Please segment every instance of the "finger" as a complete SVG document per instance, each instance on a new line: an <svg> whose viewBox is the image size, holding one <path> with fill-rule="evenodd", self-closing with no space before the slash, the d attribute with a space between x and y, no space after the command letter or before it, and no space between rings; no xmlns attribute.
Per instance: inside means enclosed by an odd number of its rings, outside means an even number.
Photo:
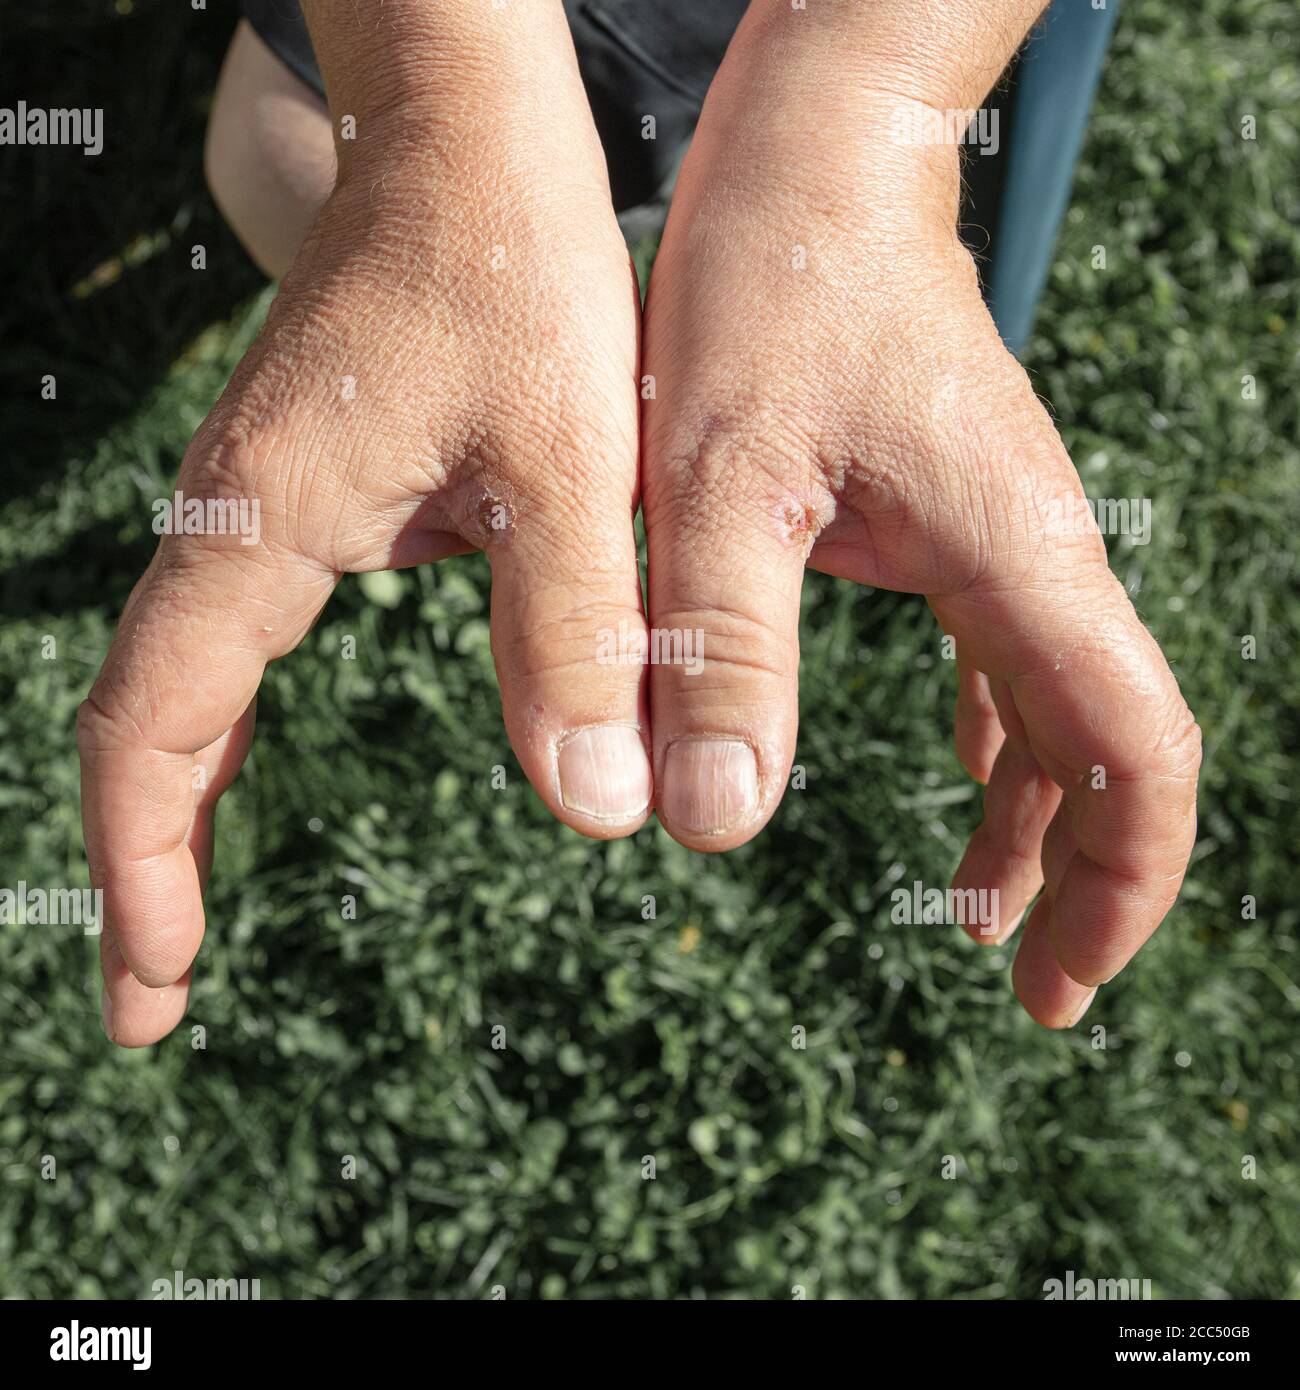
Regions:
<svg viewBox="0 0 1300 1390"><path fill-rule="evenodd" d="M953 880L954 890L986 892L997 909L989 922L967 922L964 929L982 944L1002 944L1015 930L1024 911L1043 885L1041 858L1043 836L1061 801L1061 791L1043 771L1025 741L1007 738L993 767L985 797L985 817L971 839Z"/></svg>
<svg viewBox="0 0 1300 1390"><path fill-rule="evenodd" d="M167 538L130 598L101 673L79 713L78 738L82 763L83 822L92 882L104 891L105 915L122 960L143 984L157 990L180 980L195 956L203 931L199 864L190 840L202 846L210 804L242 758L251 729L249 708L267 661L290 650L307 630L332 588L335 576L301 560L261 549L234 553L176 538ZM248 725L226 747L215 747L245 715ZM216 773L205 789L201 772L205 767Z"/></svg>
<svg viewBox="0 0 1300 1390"><path fill-rule="evenodd" d="M211 873L216 806L220 797L234 780L242 766L251 745L255 726L256 704L255 698L227 733L195 755L195 767L192 775L196 798L194 816L187 842L195 861L201 891L205 891Z"/></svg>
<svg viewBox="0 0 1300 1390"><path fill-rule="evenodd" d="M971 665L959 653L957 658L958 692L954 718L955 744L959 759L972 777L980 783L987 783L996 759L1006 736L991 692L987 675Z"/></svg>
<svg viewBox="0 0 1300 1390"><path fill-rule="evenodd" d="M751 839L772 815L785 789L793 756L797 726L799 600L806 558L820 523L811 488L797 443L785 448L749 425L741 432L704 424L685 434L681 415L648 440L645 492L651 625L661 644L690 652L692 659L672 659L651 665L651 686L658 817L680 843L699 850L726 850Z"/></svg>
<svg viewBox="0 0 1300 1390"><path fill-rule="evenodd" d="M1053 897L1058 895L1066 867L1077 851L1077 844L1074 837L1069 806L1062 800L1043 838L1042 855L1042 866L1044 883L1048 893Z"/></svg>
<svg viewBox="0 0 1300 1390"><path fill-rule="evenodd" d="M1076 848L1062 871L1046 934L1063 970L1077 982L1089 986L1111 979L1154 931L1175 900L1194 839L1199 733L1159 648L1138 619L1123 590L1095 551L1085 560L1075 554L1052 567L1041 565L1014 580L983 581L941 602L944 619L981 669L1007 681L1034 758L1063 790Z"/></svg>
<svg viewBox="0 0 1300 1390"><path fill-rule="evenodd" d="M101 932L100 953L104 984L101 996L101 1020L106 1036L120 1046L132 1048L150 1045L172 1032L187 1010L192 972L188 970L176 981L159 988L145 986L131 971L122 957L110 929Z"/></svg>
<svg viewBox="0 0 1300 1390"><path fill-rule="evenodd" d="M1098 987L1082 985L1070 978L1062 968L1049 937L1048 922L1051 910L1051 901L1044 897L1035 905L1024 930L1013 966L1012 977L1016 993L1028 1013L1043 1026L1056 1029L1072 1027L1082 1018L1096 994Z"/></svg>
<svg viewBox="0 0 1300 1390"><path fill-rule="evenodd" d="M582 492L566 495L558 481L532 500L501 504L500 525L487 527L485 546L492 568L492 642L508 735L526 775L553 814L573 828L597 839L628 835L645 822L652 801L652 783L643 655L647 642L633 526L634 468L595 476L589 466L582 477Z"/></svg>

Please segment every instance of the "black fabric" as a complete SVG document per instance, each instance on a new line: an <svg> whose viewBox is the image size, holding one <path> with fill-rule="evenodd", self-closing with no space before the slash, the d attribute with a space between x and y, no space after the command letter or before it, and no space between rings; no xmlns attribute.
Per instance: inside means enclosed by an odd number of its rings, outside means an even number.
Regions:
<svg viewBox="0 0 1300 1390"><path fill-rule="evenodd" d="M666 201L678 164L694 130L709 85L749 0L564 0L582 76L608 163L615 209L621 213ZM962 235L975 254L983 276L996 227L1010 141L1015 88L1014 69L985 103L1000 110L1001 150L992 157L970 151L965 157ZM297 75L323 97L323 84L298 0L243 0L243 11L264 42ZM643 138L644 117L655 117L655 139Z"/></svg>
<svg viewBox="0 0 1300 1390"><path fill-rule="evenodd" d="M324 98L324 86L304 17L296 0L243 0L243 12L254 29L267 45L295 74Z"/></svg>
<svg viewBox="0 0 1300 1390"><path fill-rule="evenodd" d="M695 0L687 6L676 0L564 0L583 79L609 167L614 205L621 212L665 195L697 121L703 98L749 0ZM300 78L322 96L325 92L307 28L296 0L242 0L245 15L265 43ZM643 138L644 117L655 117L655 139Z"/></svg>
<svg viewBox="0 0 1300 1390"><path fill-rule="evenodd" d="M581 72L608 163L615 209L620 211L656 199L667 192L697 122L706 92L749 0L697 0L687 7L669 0L565 0ZM644 117L655 117L655 139L643 139Z"/></svg>
<svg viewBox="0 0 1300 1390"><path fill-rule="evenodd" d="M963 152L963 179L960 236L974 257L982 288L987 295L987 280L991 265L991 248L996 242L1005 180L1014 128L1019 59L1017 58L983 104L986 109L998 112L1000 139L997 155L984 156L973 146Z"/></svg>

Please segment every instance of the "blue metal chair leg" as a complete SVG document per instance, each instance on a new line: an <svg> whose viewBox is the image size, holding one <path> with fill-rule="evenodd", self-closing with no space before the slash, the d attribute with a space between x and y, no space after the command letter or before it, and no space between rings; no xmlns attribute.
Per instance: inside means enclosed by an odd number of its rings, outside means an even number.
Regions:
<svg viewBox="0 0 1300 1390"><path fill-rule="evenodd" d="M1055 241L1068 204L1076 161L1085 135L1089 112L1121 0L1054 0L1039 29L1021 57L995 244L991 248L988 303L1005 343L1018 355L1030 336L1039 299L1049 271Z"/></svg>

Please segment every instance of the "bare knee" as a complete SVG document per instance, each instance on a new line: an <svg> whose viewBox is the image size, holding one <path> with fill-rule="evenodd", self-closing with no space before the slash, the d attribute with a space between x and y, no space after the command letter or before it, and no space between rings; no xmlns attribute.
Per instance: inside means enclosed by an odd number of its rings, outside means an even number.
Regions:
<svg viewBox="0 0 1300 1390"><path fill-rule="evenodd" d="M246 21L240 22L223 66L205 141L205 173L214 201L254 261L274 279L284 275L315 216L332 189L335 176L335 159L330 119L324 103L274 55Z"/></svg>

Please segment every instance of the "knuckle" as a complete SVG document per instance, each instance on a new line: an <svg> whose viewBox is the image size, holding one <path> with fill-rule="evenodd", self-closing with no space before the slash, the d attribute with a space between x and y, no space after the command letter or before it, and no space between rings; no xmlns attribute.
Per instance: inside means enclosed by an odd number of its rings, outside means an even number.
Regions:
<svg viewBox="0 0 1300 1390"><path fill-rule="evenodd" d="M143 742L143 730L126 705L112 696L102 676L78 707L76 718L76 737L79 753L84 756L118 747L134 739Z"/></svg>
<svg viewBox="0 0 1300 1390"><path fill-rule="evenodd" d="M952 549L952 588L957 591L1037 577L1068 576L1073 580L1085 570L1105 566L1105 546L1098 531L1054 525L1054 516L1073 516L1076 501L1084 496L1079 479L1055 429L1022 368L1000 345L972 347L969 358L957 358L941 372L927 371L910 409L910 461L932 497L935 530L943 534Z"/></svg>
<svg viewBox="0 0 1300 1390"><path fill-rule="evenodd" d="M98 702L93 690L79 705L76 716L76 738L79 751L84 755L102 748L108 743L115 726L112 719Z"/></svg>
<svg viewBox="0 0 1300 1390"><path fill-rule="evenodd" d="M263 488L281 452L278 442L288 434L286 430L266 431L240 424L235 415L221 416L214 412L196 432L182 462L179 482L195 496L206 498L232 494L252 495Z"/></svg>
<svg viewBox="0 0 1300 1390"><path fill-rule="evenodd" d="M1154 765L1162 775L1172 779L1196 782L1202 762L1203 752L1203 733L1190 709L1180 695L1174 702L1157 742L1153 758Z"/></svg>
<svg viewBox="0 0 1300 1390"><path fill-rule="evenodd" d="M298 410L272 427L246 419L247 410L234 407L214 412L196 434L182 462L171 516L163 533L163 550L172 551L315 555L325 564L335 551L340 534L355 514L354 501L360 494L354 453L346 436L323 418Z"/></svg>
<svg viewBox="0 0 1300 1390"><path fill-rule="evenodd" d="M530 678L567 671L590 682L593 665L611 667L610 680L620 681L633 666L623 648L636 649L647 628L641 609L595 598L584 601L552 587L529 599L515 615L508 633L494 624L491 641L493 655L499 669L513 679Z"/></svg>
<svg viewBox="0 0 1300 1390"><path fill-rule="evenodd" d="M684 605L654 615L658 631L695 633L702 659L701 671L708 685L727 686L737 681L769 678L787 685L798 670L799 652L797 631L787 630L758 606L743 610L729 607ZM694 677L691 684L696 688L703 688L700 677Z"/></svg>
<svg viewBox="0 0 1300 1390"><path fill-rule="evenodd" d="M727 398L700 411L658 451L662 464L647 481L647 501L701 517L730 515L742 508L783 515L787 507L810 507L817 517L830 497L818 463L817 438L794 409L755 395Z"/></svg>

